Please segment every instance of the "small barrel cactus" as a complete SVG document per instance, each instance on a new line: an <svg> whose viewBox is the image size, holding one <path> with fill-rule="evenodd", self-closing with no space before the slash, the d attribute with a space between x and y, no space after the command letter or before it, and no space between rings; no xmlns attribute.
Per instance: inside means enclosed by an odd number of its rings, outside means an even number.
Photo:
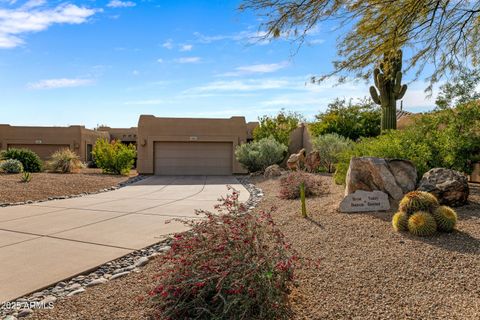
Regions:
<svg viewBox="0 0 480 320"><path fill-rule="evenodd" d="M428 212L422 211L418 211L411 215L408 219L408 229L411 234L418 236L429 236L435 233L437 229L437 225L435 220L432 215Z"/></svg>
<svg viewBox="0 0 480 320"><path fill-rule="evenodd" d="M0 163L0 171L11 174L23 172L23 167L22 163L18 160L14 159L9 159Z"/></svg>
<svg viewBox="0 0 480 320"><path fill-rule="evenodd" d="M418 211L424 211L433 212L439 205L438 201L435 196L427 192L421 191L414 191L407 193L404 197L400 202L399 207L400 211L405 212L408 216Z"/></svg>
<svg viewBox="0 0 480 320"><path fill-rule="evenodd" d="M446 232L452 232L455 227L457 220L457 215L455 211L451 208L447 206L440 206L434 210L432 214L437 224L438 230Z"/></svg>
<svg viewBox="0 0 480 320"><path fill-rule="evenodd" d="M393 216L392 221L392 225L395 231L400 232L404 231L408 231L408 218L406 213L401 211L399 211Z"/></svg>

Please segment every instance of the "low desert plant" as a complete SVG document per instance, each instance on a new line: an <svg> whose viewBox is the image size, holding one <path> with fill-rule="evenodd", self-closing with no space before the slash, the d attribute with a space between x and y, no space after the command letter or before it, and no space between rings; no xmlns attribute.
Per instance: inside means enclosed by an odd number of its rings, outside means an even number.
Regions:
<svg viewBox="0 0 480 320"><path fill-rule="evenodd" d="M319 152L321 164L328 172L333 172L334 167L340 160L339 156L344 152L352 148L353 142L347 138L334 133L318 136L312 139L312 143L315 150Z"/></svg>
<svg viewBox="0 0 480 320"><path fill-rule="evenodd" d="M290 315L288 300L289 289L293 283L293 275L297 259L296 254L286 242L284 236L276 226L270 214L266 212L255 214L247 213L243 207L238 204L238 193L234 191L233 194L224 199L224 203L218 208L219 214L202 211L206 218L198 221L184 222L191 227L191 231L175 235L169 251L158 259L161 270L157 277L157 284L150 294L155 305L154 319L288 319Z"/></svg>
<svg viewBox="0 0 480 320"><path fill-rule="evenodd" d="M323 191L323 186L321 182L318 177L313 174L308 173L301 171L295 171L288 174L280 179L280 192L279 197L283 199L298 199L300 196L300 187L303 182L305 195L307 197L319 194Z"/></svg>
<svg viewBox="0 0 480 320"><path fill-rule="evenodd" d="M418 211L422 211L433 212L438 205L438 201L435 196L427 192L421 191L413 191L406 194L400 202L399 207L400 211L405 212L408 216Z"/></svg>
<svg viewBox="0 0 480 320"><path fill-rule="evenodd" d="M432 214L437 224L438 230L441 231L445 232L449 232L453 231L456 225L457 221L457 215L455 211L451 208L447 206L439 206L434 210Z"/></svg>
<svg viewBox="0 0 480 320"><path fill-rule="evenodd" d="M408 219L408 229L411 234L418 236L429 236L434 234L437 230L437 225L435 220L429 212L420 211L411 215Z"/></svg>
<svg viewBox="0 0 480 320"><path fill-rule="evenodd" d="M395 213L392 219L392 225L395 231L400 232L404 231L408 231L408 218L406 213L401 211L400 211L396 213Z"/></svg>
<svg viewBox="0 0 480 320"><path fill-rule="evenodd" d="M237 160L247 169L251 172L263 171L266 168L271 165L280 163L285 157L288 148L274 139L272 136L268 138L264 138L260 140L240 145L236 148L235 153Z"/></svg>
<svg viewBox="0 0 480 320"><path fill-rule="evenodd" d="M26 183L30 182L32 178L32 174L29 172L23 172L21 176L21 182Z"/></svg>
<svg viewBox="0 0 480 320"><path fill-rule="evenodd" d="M21 162L24 170L30 172L40 172L42 169L42 161L36 153L31 150L27 149L21 149L11 148L0 153L0 158L5 160L9 159L13 159L17 160Z"/></svg>
<svg viewBox="0 0 480 320"><path fill-rule="evenodd" d="M5 173L14 174L18 173L23 172L24 169L22 164L19 160L13 159L7 159L9 160L2 161L0 164L0 171L4 172Z"/></svg>
<svg viewBox="0 0 480 320"><path fill-rule="evenodd" d="M52 154L50 160L47 164L48 168L53 171L57 172L66 173L71 173L76 172L81 169L85 167L81 161L76 153L69 149L65 148L57 151Z"/></svg>
<svg viewBox="0 0 480 320"><path fill-rule="evenodd" d="M399 207L400 211L395 214L392 219L392 225L395 231L408 231L413 234L419 236L428 236L433 234L437 231L449 232L453 231L457 221L457 216L454 210L446 206L440 206L436 197L430 193L422 191L413 191L406 194L400 202Z"/></svg>
<svg viewBox="0 0 480 320"><path fill-rule="evenodd" d="M136 152L136 148L133 144L126 145L117 140L110 142L106 139L98 139L94 147L92 153L95 164L105 173L128 175L135 162Z"/></svg>

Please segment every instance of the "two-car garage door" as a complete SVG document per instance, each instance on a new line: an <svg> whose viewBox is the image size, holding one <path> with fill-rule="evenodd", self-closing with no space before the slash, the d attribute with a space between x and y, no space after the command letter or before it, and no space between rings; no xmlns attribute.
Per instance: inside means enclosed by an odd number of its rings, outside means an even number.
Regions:
<svg viewBox="0 0 480 320"><path fill-rule="evenodd" d="M156 142L154 148L154 163L156 175L232 175L232 166L233 152L232 143L224 142Z"/></svg>

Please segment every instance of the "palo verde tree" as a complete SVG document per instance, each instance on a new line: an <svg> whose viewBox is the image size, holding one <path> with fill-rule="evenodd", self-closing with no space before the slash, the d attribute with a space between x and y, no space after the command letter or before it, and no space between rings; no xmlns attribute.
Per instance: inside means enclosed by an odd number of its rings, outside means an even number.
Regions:
<svg viewBox="0 0 480 320"><path fill-rule="evenodd" d="M399 50L395 52L385 53L383 61L379 65L379 67L374 69L374 74L373 74L375 86L370 86L370 93L373 100L376 104L380 105L382 110L381 125L381 130L396 129L397 125L396 112L396 100L402 99L407 89L407 85L401 84L402 76L402 51Z"/></svg>
<svg viewBox="0 0 480 320"><path fill-rule="evenodd" d="M427 90L444 76L457 73L463 66L478 66L480 59L480 1L462 0L451 1L443 0L285 0L278 1L265 0L243 0L240 10L253 10L263 19L260 28L267 38L290 37L302 44L306 36L321 24L331 22L338 26L339 35L337 47L338 60L333 62L335 67L331 73L313 79L314 81L321 80L328 76L337 75L340 82L350 77L368 79L372 73L372 65L382 59L384 52L394 52L402 47L409 59L405 60L405 72L410 71L414 79L418 78L426 65L431 65L426 76L430 83Z"/></svg>

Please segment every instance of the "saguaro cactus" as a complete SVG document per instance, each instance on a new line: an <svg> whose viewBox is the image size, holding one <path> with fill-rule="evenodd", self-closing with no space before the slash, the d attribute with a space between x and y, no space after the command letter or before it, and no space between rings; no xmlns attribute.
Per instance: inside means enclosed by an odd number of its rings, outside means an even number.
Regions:
<svg viewBox="0 0 480 320"><path fill-rule="evenodd" d="M380 105L382 109L381 130L396 129L396 100L402 99L407 89L407 85L401 84L402 78L402 50L397 50L399 51L384 54L383 62L379 64L379 68L374 68L374 80L375 86L370 86L370 93L373 100L376 104Z"/></svg>

